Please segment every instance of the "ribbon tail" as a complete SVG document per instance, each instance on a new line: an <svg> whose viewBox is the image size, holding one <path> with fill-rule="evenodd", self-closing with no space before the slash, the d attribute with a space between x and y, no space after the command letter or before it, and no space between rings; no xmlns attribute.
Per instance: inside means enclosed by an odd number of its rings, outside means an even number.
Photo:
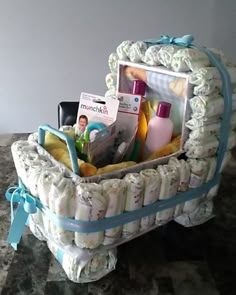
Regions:
<svg viewBox="0 0 236 295"><path fill-rule="evenodd" d="M20 203L15 213L15 216L12 222L7 239L7 242L11 244L12 247L16 250L17 250L17 245L19 242L22 236L24 230L25 224L28 218L29 213L25 212L24 208L22 203Z"/></svg>

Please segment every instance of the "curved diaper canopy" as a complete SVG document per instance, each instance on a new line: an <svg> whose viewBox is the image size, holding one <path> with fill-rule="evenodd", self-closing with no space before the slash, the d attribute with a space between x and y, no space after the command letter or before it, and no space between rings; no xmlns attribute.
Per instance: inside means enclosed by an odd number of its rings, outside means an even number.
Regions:
<svg viewBox="0 0 236 295"><path fill-rule="evenodd" d="M221 171L231 158L231 150L236 144L236 68L225 56L222 51L216 49L200 48L193 45L193 37L188 35L180 38L164 36L157 40L131 41L123 41L109 56L108 63L110 71L105 78L107 89L104 97L117 96L117 93L129 91L133 80L143 74L147 86L144 98L149 100L153 112L155 113L158 102L164 100L172 104L172 119L175 126L174 133L181 136L181 149L178 154L156 160L152 160L109 173L87 177L81 177L58 161L38 143L38 132L31 134L27 140L13 142L12 153L20 184L6 191L6 198L10 201L12 210L12 222L7 241L16 249L26 223L37 238L46 241L49 248L61 264L69 279L75 282L91 282L99 279L114 269L117 261L116 246L135 238L172 220L186 226L194 226L205 222L213 217L213 198L217 195ZM19 203L14 213L13 203Z"/></svg>

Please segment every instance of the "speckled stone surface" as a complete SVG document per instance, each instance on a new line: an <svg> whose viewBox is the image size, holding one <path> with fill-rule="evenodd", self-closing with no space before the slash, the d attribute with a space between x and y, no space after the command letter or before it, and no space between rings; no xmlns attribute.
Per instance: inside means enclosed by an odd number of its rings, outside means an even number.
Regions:
<svg viewBox="0 0 236 295"><path fill-rule="evenodd" d="M173 222L157 229L118 247L118 262L115 270L97 282L86 284L77 284L68 280L61 266L53 256L45 243L35 238L26 227L25 231L17 251L13 250L6 242L7 235L10 223L10 206L4 195L7 188L17 183L17 177L10 149L12 142L27 138L27 134L15 134L11 135L0 135L0 278L0 295L43 294L80 294L101 295L105 294L154 295L236 295L236 213L236 166L233 161L223 175L220 190L215 200L215 217L206 223L192 228L185 228Z"/></svg>

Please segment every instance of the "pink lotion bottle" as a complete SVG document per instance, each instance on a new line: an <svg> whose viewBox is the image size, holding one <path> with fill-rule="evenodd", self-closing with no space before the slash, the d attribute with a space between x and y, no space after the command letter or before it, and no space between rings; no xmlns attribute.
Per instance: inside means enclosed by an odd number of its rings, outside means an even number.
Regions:
<svg viewBox="0 0 236 295"><path fill-rule="evenodd" d="M147 157L153 152L154 152L161 148L170 142L172 137L173 131L173 123L169 117L170 114L171 104L166 102L159 102L158 107L156 114L156 116L149 120L148 127L147 135L145 143L145 153Z"/></svg>

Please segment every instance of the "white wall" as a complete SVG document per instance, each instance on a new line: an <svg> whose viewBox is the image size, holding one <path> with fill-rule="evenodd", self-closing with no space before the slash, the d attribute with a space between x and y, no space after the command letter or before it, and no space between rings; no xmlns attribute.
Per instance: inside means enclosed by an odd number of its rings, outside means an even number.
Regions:
<svg viewBox="0 0 236 295"><path fill-rule="evenodd" d="M103 95L106 89L104 79L109 70L107 63L108 56L121 41L128 39L138 40L158 37L162 34L178 36L190 33L194 35L197 44L221 48L235 59L236 55L235 48L236 38L232 39L229 34L235 30L232 19L235 0L225 0L224 4L219 0L118 0L85 1L75 0L0 0L0 133L23 132L37 131L38 124L48 123L57 128L57 104L63 100L77 100L82 91ZM228 14L222 18L221 12Z"/></svg>

